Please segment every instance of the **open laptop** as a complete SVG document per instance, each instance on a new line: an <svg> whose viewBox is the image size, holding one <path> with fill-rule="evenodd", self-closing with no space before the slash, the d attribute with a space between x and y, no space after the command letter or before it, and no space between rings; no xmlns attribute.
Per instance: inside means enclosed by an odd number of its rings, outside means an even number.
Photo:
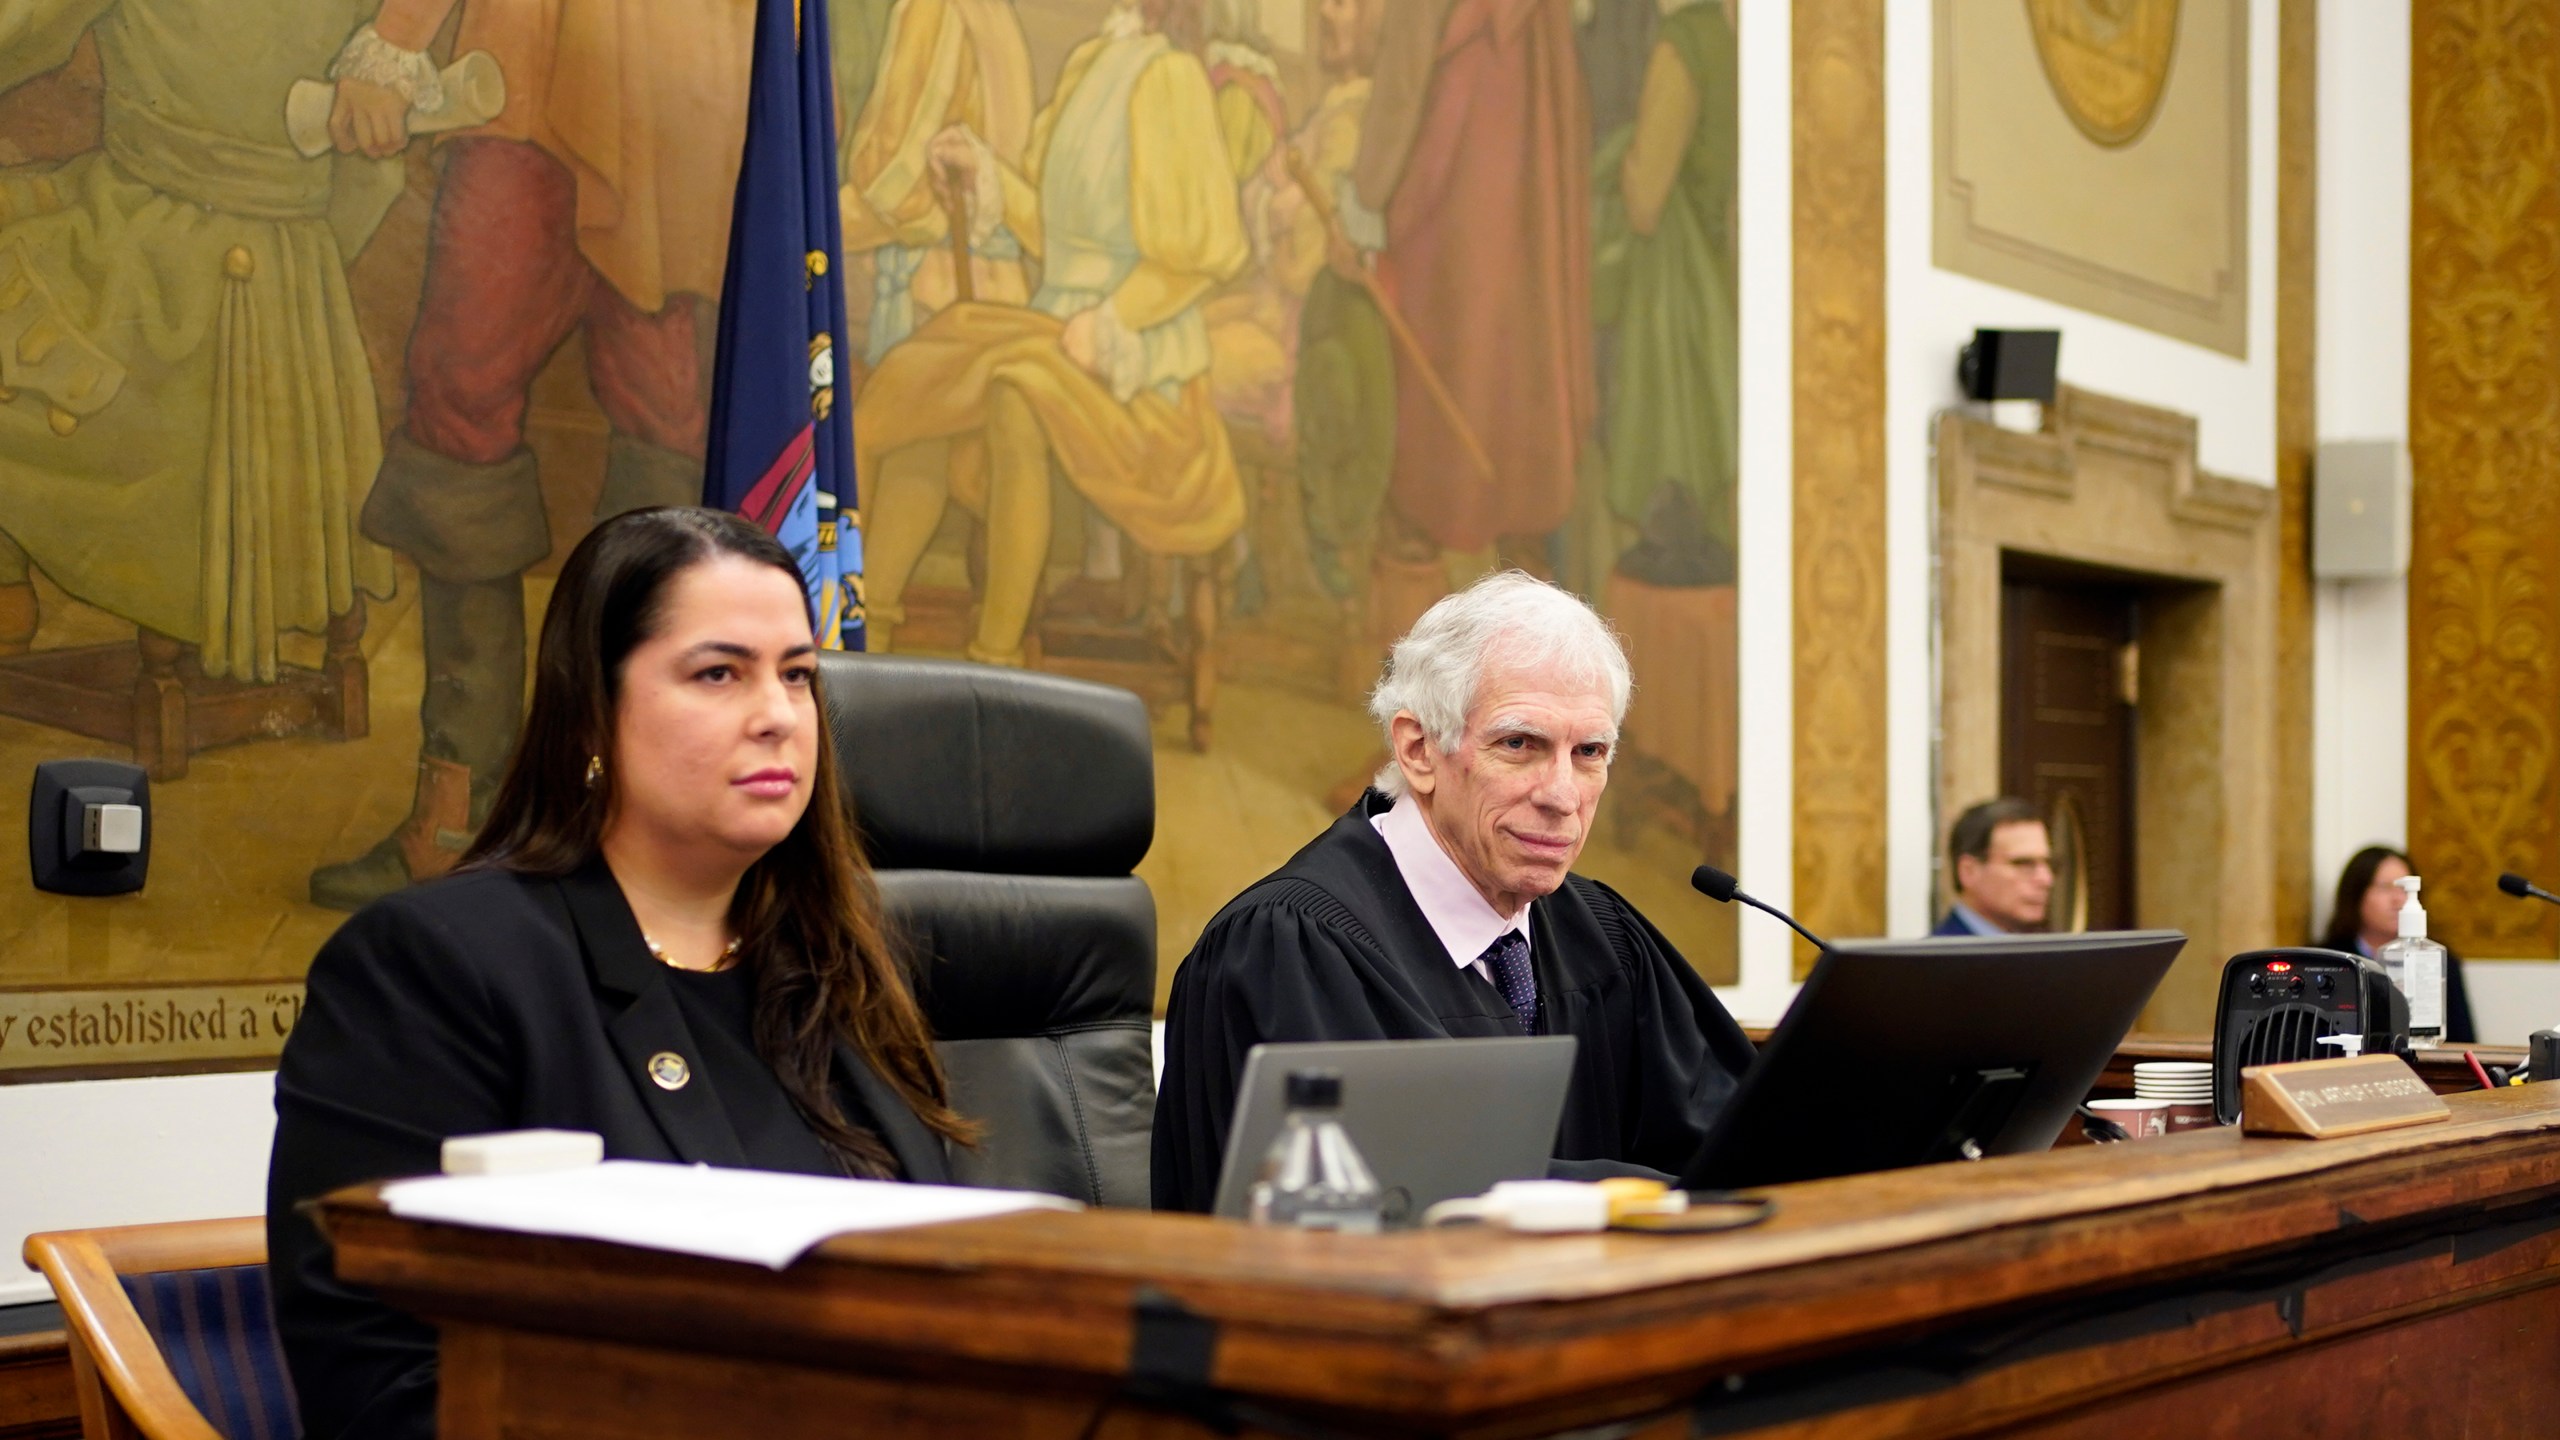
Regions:
<svg viewBox="0 0 2560 1440"><path fill-rule="evenodd" d="M1826 950L1681 1178L1691 1188L1733 1189L2050 1148L2186 943L2176 930L1839 942Z"/></svg>
<svg viewBox="0 0 2560 1440"><path fill-rule="evenodd" d="M1341 1123L1387 1194L1388 1223L1408 1223L1430 1205L1447 1198L1480 1194L1501 1180L1544 1178L1560 1120L1578 1042L1571 1035L1433 1040L1258 1044L1247 1053L1212 1213L1233 1219L1246 1217L1257 1172L1285 1117L1285 1081L1292 1070L1328 1070L1342 1076Z"/></svg>

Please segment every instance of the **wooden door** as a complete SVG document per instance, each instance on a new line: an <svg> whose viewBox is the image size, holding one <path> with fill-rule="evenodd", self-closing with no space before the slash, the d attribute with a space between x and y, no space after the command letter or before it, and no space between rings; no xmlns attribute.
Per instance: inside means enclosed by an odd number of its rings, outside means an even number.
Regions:
<svg viewBox="0 0 2560 1440"><path fill-rule="evenodd" d="M2056 860L2056 883L2047 923L2052 930L2131 928L2134 914L2134 721L2138 592L2129 586L2096 582L2012 579L2003 582L2001 774L2004 792L2030 800L2047 817Z"/></svg>

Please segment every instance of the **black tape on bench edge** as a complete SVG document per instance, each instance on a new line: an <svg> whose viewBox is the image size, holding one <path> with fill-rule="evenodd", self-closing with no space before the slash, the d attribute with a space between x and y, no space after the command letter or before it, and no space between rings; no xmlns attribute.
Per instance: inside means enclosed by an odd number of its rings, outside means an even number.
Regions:
<svg viewBox="0 0 2560 1440"><path fill-rule="evenodd" d="M1220 1330L1216 1323L1187 1309L1178 1299L1153 1287L1140 1287L1135 1296L1128 1374L1133 1383L1175 1394L1210 1390Z"/></svg>

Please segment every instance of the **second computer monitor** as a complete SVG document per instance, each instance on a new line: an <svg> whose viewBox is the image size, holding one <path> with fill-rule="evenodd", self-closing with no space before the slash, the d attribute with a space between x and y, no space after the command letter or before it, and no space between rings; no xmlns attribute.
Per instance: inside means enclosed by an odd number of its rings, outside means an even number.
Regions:
<svg viewBox="0 0 2560 1440"><path fill-rule="evenodd" d="M2175 930L1840 942L1825 952L1683 1177L1699 1189L1756 1186L2051 1147L2186 942Z"/></svg>

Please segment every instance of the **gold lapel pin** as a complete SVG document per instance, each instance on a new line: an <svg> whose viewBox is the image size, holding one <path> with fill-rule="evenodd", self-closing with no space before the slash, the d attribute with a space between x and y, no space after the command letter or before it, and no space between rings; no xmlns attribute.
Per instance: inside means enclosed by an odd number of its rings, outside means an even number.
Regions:
<svg viewBox="0 0 2560 1440"><path fill-rule="evenodd" d="M648 1076L662 1089L673 1091L683 1088L690 1080L690 1067L683 1058L673 1052L661 1051L651 1056L646 1065Z"/></svg>

